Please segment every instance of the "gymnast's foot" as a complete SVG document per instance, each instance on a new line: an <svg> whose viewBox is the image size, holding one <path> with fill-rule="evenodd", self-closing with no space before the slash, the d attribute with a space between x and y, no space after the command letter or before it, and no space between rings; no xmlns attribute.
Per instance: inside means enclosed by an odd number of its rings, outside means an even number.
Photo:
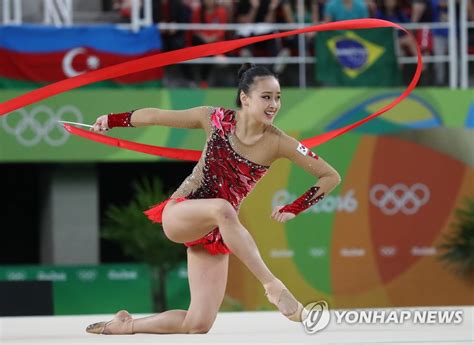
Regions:
<svg viewBox="0 0 474 345"><path fill-rule="evenodd" d="M275 278L274 280L264 285L266 293L265 294L270 302L278 307L279 311L286 317L291 321L300 322L302 321L302 316L303 307L289 291L286 287L280 280Z"/></svg>
<svg viewBox="0 0 474 345"><path fill-rule="evenodd" d="M133 334L133 318L126 310L122 310L117 312L115 316L111 321L105 322L100 322L89 325L86 329L86 332L96 334L107 334L105 335L114 334Z"/></svg>

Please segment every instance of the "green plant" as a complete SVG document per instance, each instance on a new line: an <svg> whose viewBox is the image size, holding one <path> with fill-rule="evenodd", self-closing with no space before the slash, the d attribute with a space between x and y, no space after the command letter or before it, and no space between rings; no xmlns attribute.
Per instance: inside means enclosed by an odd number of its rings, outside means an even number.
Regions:
<svg viewBox="0 0 474 345"><path fill-rule="evenodd" d="M466 199L464 207L456 210L456 221L453 225L453 231L445 236L445 242L438 247L445 252L439 257L443 261L457 274L466 277L472 277L474 273L474 199Z"/></svg>
<svg viewBox="0 0 474 345"><path fill-rule="evenodd" d="M239 299L235 298L232 297L226 294L225 294L223 302L220 308L220 311L244 311L244 307L242 303Z"/></svg>
<svg viewBox="0 0 474 345"><path fill-rule="evenodd" d="M166 274L179 263L186 259L186 252L183 246L170 241L165 235L160 224L153 223L142 213L149 207L160 202L165 199L160 180L156 178L152 180L143 178L138 181L133 182L134 197L128 205L122 206L111 205L106 212L105 226L102 230L102 237L119 243L125 253L135 259L148 263L152 270L154 302L157 311L166 309Z"/></svg>

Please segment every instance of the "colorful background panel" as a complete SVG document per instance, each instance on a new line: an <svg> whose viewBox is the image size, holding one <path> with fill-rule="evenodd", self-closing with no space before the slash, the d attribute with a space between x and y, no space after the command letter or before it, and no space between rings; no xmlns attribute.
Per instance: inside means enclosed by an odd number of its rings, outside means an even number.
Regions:
<svg viewBox="0 0 474 345"><path fill-rule="evenodd" d="M77 137L72 137L55 121L62 120L93 123L98 115L147 107L181 109L204 105L224 106L234 108L235 89L196 90L181 89L167 90L107 89L103 90L76 90L53 97L37 104L20 109L0 118L0 162L24 162L47 161L56 162L77 161L153 161L160 158L96 144ZM305 132L300 138L310 137L361 118L391 101L399 91L391 89L337 88L333 89L283 89L282 108L276 119L276 125L282 129L297 134ZM417 89L404 102L380 117L357 129L359 133L379 135L433 127L454 128L473 128L473 96L470 90L447 91L444 89ZM114 129L109 135L150 144L172 147L203 149L204 137L202 130L176 129L156 126L143 129ZM24 93L25 89L1 91L0 101L5 101Z"/></svg>
<svg viewBox="0 0 474 345"><path fill-rule="evenodd" d="M327 199L285 224L276 223L269 218L272 207L293 199L314 183L314 179L299 168L286 161L278 161L246 201L241 212L241 219L254 236L268 265L302 301L307 302L325 298L336 308L435 305L468 305L474 303L474 282L462 279L450 272L438 259L443 236L451 230L455 209L462 206L465 198L474 195L474 170L456 159L426 147L392 137L349 134L322 146L317 153L337 167L344 181ZM262 289L240 262L232 260L228 295L240 300L244 308L269 308ZM246 281L246 292L234 291L232 281Z"/></svg>

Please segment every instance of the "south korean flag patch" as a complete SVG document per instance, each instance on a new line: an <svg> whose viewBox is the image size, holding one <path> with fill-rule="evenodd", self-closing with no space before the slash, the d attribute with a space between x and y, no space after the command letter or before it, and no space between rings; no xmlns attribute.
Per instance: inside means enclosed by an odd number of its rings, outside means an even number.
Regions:
<svg viewBox="0 0 474 345"><path fill-rule="evenodd" d="M308 148L303 145L304 144L299 143L298 148L297 146L297 151L303 155L304 156L306 156L308 154L309 150Z"/></svg>

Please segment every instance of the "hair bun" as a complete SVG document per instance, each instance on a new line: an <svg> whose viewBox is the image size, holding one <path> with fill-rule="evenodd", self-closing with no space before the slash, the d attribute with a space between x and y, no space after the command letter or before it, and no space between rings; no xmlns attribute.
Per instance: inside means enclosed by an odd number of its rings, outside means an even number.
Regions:
<svg viewBox="0 0 474 345"><path fill-rule="evenodd" d="M244 63L240 68L237 75L239 81L242 78L243 74L251 68L256 67L256 65L252 63L246 62L248 63Z"/></svg>

